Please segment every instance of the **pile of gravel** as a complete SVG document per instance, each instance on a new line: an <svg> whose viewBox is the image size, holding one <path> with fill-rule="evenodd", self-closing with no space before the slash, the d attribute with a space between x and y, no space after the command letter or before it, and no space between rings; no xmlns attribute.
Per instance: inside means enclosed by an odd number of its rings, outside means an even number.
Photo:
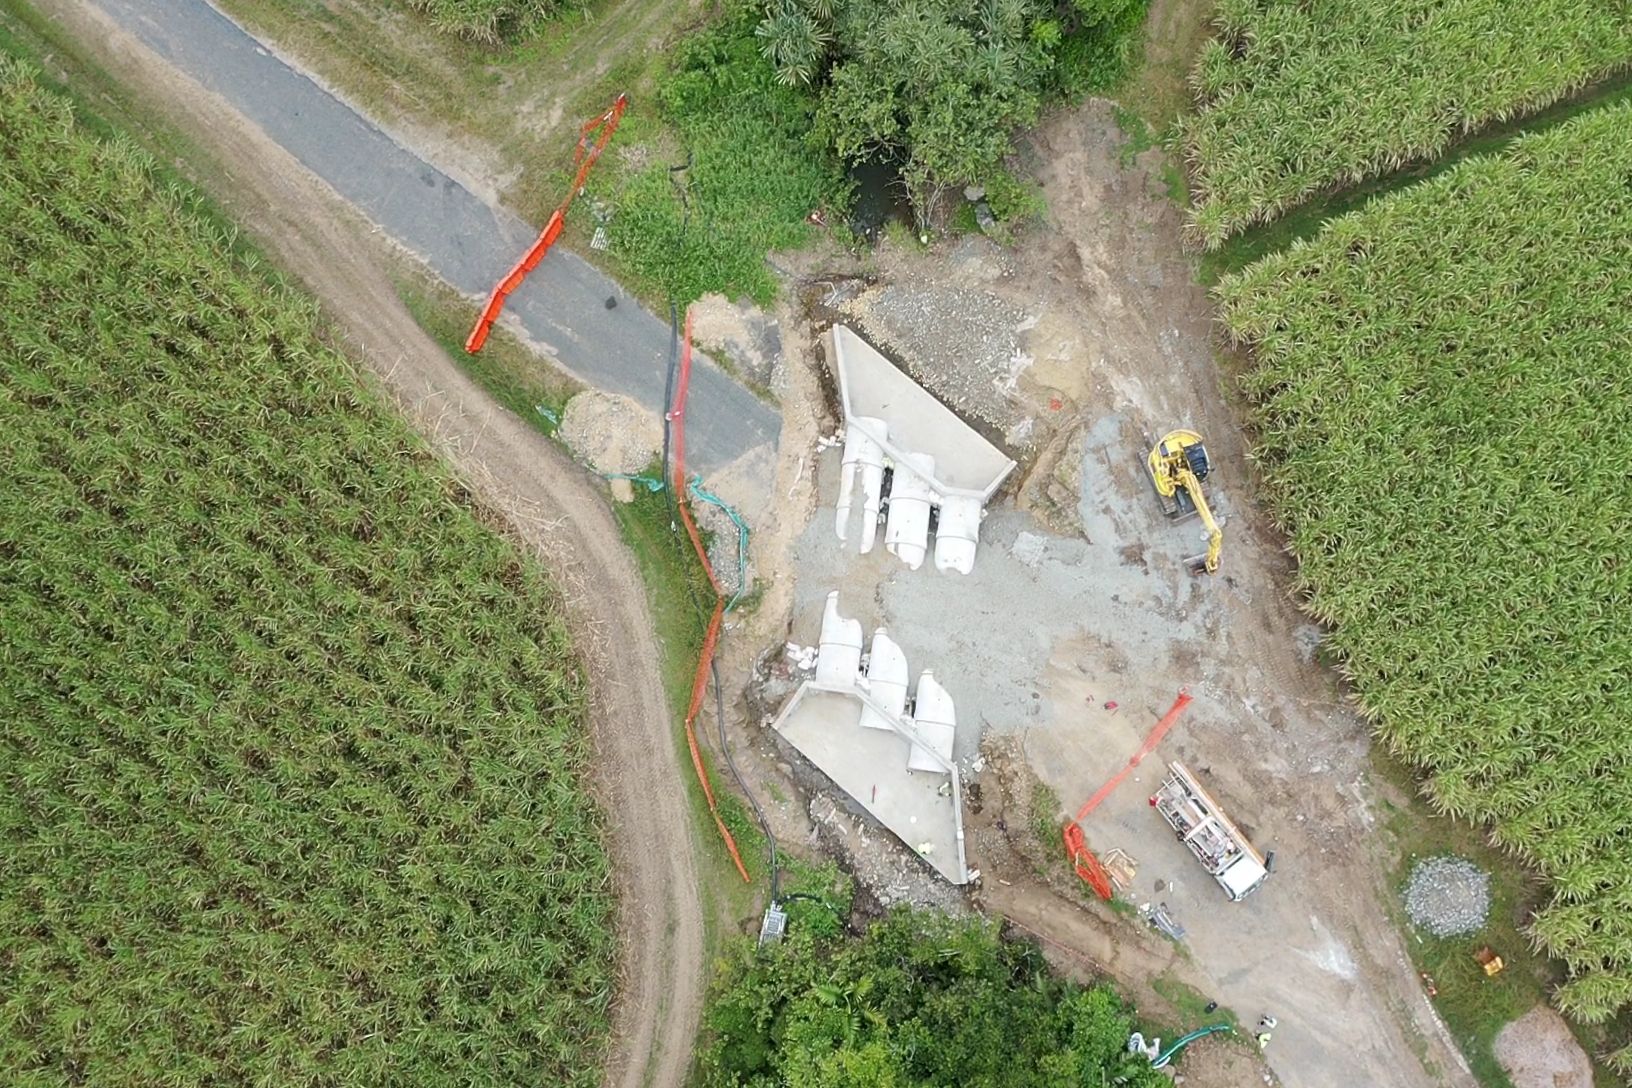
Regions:
<svg viewBox="0 0 1632 1088"><path fill-rule="evenodd" d="M1483 926L1490 906L1489 876L1468 860L1451 856L1423 859L1413 869L1405 890L1405 907L1413 922L1435 936L1446 937L1474 933Z"/></svg>
<svg viewBox="0 0 1632 1088"><path fill-rule="evenodd" d="M1021 352L1021 333L1035 321L1025 310L988 291L892 283L870 292L847 307L872 342L895 352L913 378L960 414L1006 431L1016 417L1015 399L1019 376L1032 360Z"/></svg>

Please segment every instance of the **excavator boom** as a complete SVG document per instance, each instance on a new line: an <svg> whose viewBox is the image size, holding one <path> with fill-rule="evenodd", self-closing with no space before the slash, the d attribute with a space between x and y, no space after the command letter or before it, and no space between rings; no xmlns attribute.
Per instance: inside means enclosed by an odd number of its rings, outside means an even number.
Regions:
<svg viewBox="0 0 1632 1088"><path fill-rule="evenodd" d="M1154 486L1170 517L1189 514L1180 496L1201 519L1206 529L1208 542L1205 554L1191 561L1194 566L1210 574L1218 570L1222 546L1222 532L1205 498L1201 482L1210 474L1210 464L1202 438L1194 431L1176 430L1168 433L1150 450L1148 464Z"/></svg>
<svg viewBox="0 0 1632 1088"><path fill-rule="evenodd" d="M1206 501L1199 481L1186 466L1179 471L1179 479L1202 521L1208 535L1208 543L1205 555L1199 558L1201 568L1210 575L1217 572L1221 555L1223 535Z"/></svg>

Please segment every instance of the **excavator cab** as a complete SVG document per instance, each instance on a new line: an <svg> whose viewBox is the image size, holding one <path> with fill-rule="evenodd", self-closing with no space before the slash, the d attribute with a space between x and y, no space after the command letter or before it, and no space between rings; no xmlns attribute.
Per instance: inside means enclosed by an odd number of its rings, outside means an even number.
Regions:
<svg viewBox="0 0 1632 1088"><path fill-rule="evenodd" d="M1184 455L1190 469L1198 481L1206 481L1210 471L1210 464L1205 446L1200 441L1183 447Z"/></svg>
<svg viewBox="0 0 1632 1088"><path fill-rule="evenodd" d="M1202 437L1194 431L1174 429L1153 445L1147 461L1153 484L1167 517L1180 521L1194 515L1200 516L1206 528L1208 545L1205 553L1187 560L1187 566L1194 570L1211 574L1217 572L1222 546L1222 533L1206 501L1201 484L1210 474L1210 462Z"/></svg>

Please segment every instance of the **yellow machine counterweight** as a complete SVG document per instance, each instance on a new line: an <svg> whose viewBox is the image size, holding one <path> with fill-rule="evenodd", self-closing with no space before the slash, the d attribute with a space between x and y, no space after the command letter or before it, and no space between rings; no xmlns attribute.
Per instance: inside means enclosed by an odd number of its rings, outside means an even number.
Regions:
<svg viewBox="0 0 1632 1088"><path fill-rule="evenodd" d="M1148 465L1152 480L1165 512L1170 518L1181 519L1194 514L1199 515L1207 531L1207 548L1205 553L1186 560L1189 567L1211 574L1217 572L1222 546L1222 532L1206 501L1201 484L1210 474L1210 465L1202 437L1194 431L1180 429L1169 432L1152 448L1148 458Z"/></svg>

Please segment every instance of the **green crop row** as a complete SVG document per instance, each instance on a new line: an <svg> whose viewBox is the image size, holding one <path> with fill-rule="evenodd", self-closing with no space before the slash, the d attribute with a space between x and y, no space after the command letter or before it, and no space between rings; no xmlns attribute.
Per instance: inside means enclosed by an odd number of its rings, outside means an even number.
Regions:
<svg viewBox="0 0 1632 1088"><path fill-rule="evenodd" d="M1424 770L1430 797L1446 813L1491 823L1494 838L1545 875L1553 896L1529 926L1536 945L1563 962L1571 977L1556 994L1558 1005L1584 1022L1603 1022L1632 999L1632 860L1624 830L1632 814L1632 553L1627 534L1632 391L1632 108L1618 105L1515 142L1502 158L1472 158L1443 175L1330 222L1319 235L1225 280L1218 289L1228 330L1253 348L1256 364L1244 382L1256 405L1257 457L1300 566L1298 580L1311 612L1326 624L1381 738Z"/></svg>
<svg viewBox="0 0 1632 1088"><path fill-rule="evenodd" d="M1323 0L1317 3L1287 3L1280 0L1222 0L1215 15L1219 35L1204 48L1192 78L1201 108L1180 123L1196 196L1190 227L1209 249L1253 223L1265 221L1324 188L1354 184L1413 160L1434 158L1459 136L1479 127L1537 110L1632 62L1632 5L1575 0Z"/></svg>
<svg viewBox="0 0 1632 1088"><path fill-rule="evenodd" d="M8 1085L589 1085L599 1083L615 952L603 817L587 795L584 693L556 590L319 335L316 312L208 221L128 142L95 138L20 66L0 59L0 433L7 481L0 491L0 1019L0 1061Z"/></svg>
<svg viewBox="0 0 1632 1088"><path fill-rule="evenodd" d="M580 12L588 7L588 0L407 0L410 6L425 13L439 30L487 45L494 45L528 36L549 21L569 13Z"/></svg>

